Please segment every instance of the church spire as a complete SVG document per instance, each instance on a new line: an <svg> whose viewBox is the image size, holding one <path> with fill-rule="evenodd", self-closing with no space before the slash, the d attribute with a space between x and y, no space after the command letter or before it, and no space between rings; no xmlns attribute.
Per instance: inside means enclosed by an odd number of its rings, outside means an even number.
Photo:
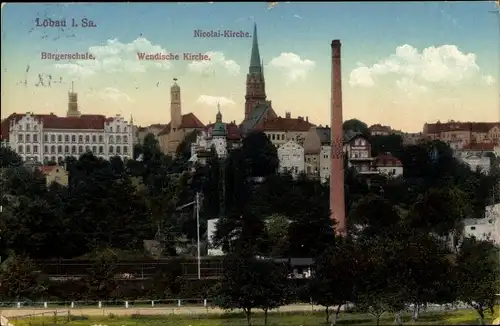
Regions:
<svg viewBox="0 0 500 326"><path fill-rule="evenodd" d="M217 104L218 113L216 115L216 123L222 123L222 115L220 109L220 103Z"/></svg>
<svg viewBox="0 0 500 326"><path fill-rule="evenodd" d="M258 42L257 31L257 27L255 22L254 24L253 41L252 45L251 56L249 71L250 74L255 73L262 73L262 69L260 56Z"/></svg>

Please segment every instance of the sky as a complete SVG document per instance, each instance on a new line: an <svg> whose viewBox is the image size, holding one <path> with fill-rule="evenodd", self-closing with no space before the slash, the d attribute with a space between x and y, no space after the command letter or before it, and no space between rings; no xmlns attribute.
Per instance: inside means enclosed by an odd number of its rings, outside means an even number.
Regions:
<svg viewBox="0 0 500 326"><path fill-rule="evenodd" d="M499 16L490 12L496 8L493 2L356 2L320 3L280 2L270 9L267 3L155 3L53 4L8 4L2 8L1 113L2 119L14 112L53 113L64 117L67 107L67 93L73 86L79 97L80 111L85 114L95 114L133 116L134 123L142 126L170 121L170 87L176 77L181 88L182 114L192 112L205 123L214 122L218 102L225 121L242 121L244 113L245 82L250 60L254 21L257 25L260 53L264 66L267 95L278 115L308 116L311 123L327 125L330 119L331 69L331 41L338 38L342 43L342 82L344 119L357 118L369 124L379 123L409 132L421 131L425 122L448 121L498 121L500 117L499 91L500 51ZM195 37L196 30L243 32L244 37ZM57 61L42 57L43 52L50 54L91 54L95 60L63 58ZM139 60L137 53L179 55L179 60ZM205 54L210 60L196 61L184 60L184 53ZM50 21L55 24L66 20L66 27L44 27ZM88 26L83 26L82 19L86 19Z"/></svg>

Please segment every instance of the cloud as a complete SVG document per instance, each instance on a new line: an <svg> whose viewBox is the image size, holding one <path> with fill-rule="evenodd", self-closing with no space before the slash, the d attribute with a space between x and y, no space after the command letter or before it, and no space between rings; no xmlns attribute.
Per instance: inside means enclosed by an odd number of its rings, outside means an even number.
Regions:
<svg viewBox="0 0 500 326"><path fill-rule="evenodd" d="M402 79L396 81L396 86L402 91L410 96L417 95L428 92L428 87L415 83L415 81L414 80L407 77L403 77Z"/></svg>
<svg viewBox="0 0 500 326"><path fill-rule="evenodd" d="M349 82L352 87L370 87L374 86L379 78L386 76L394 76L397 80L397 87L404 88L409 85L409 81L415 85L420 85L422 91L426 84L456 85L461 82L475 78L481 77L480 68L476 61L476 55L473 53L463 53L454 45L444 45L437 47L432 46L424 49L421 53L411 45L405 44L397 48L395 53L371 66L360 64L351 72Z"/></svg>
<svg viewBox="0 0 500 326"><path fill-rule="evenodd" d="M223 70L231 75L235 76L239 74L240 70L240 66L233 60L227 59L223 52L208 52L204 53L211 59L208 61L194 61L188 64L188 69L192 72L198 73L204 75L213 73L216 71Z"/></svg>
<svg viewBox="0 0 500 326"><path fill-rule="evenodd" d="M116 88L112 87L106 87L105 89L101 91L89 90L90 96L93 96L98 97L105 100L118 101L122 101L133 102L133 99L127 94Z"/></svg>
<svg viewBox="0 0 500 326"><path fill-rule="evenodd" d="M301 79L305 79L307 75L315 66L315 62L307 59L301 59L299 55L292 53L282 53L277 57L270 61L269 65L284 71L287 76L289 82L293 82Z"/></svg>
<svg viewBox="0 0 500 326"><path fill-rule="evenodd" d="M140 37L129 43L122 43L117 39L111 39L107 41L105 45L93 46L88 49L89 53L95 56L95 60L77 60L72 62L61 64L62 63L54 64L56 68L65 70L70 74L84 77L98 73L119 73L123 72L138 73L145 72L149 69L160 69L164 70L168 69L173 65L168 61L157 61L139 60L136 54L141 52L148 53L169 53L165 49L158 45L153 44L145 38Z"/></svg>
<svg viewBox="0 0 500 326"><path fill-rule="evenodd" d="M492 76L488 75L486 75L482 77L483 81L488 85L490 86L495 84L495 80Z"/></svg>
<svg viewBox="0 0 500 326"><path fill-rule="evenodd" d="M216 106L220 103L220 106L226 106L235 104L235 102L229 98L218 96L200 95L198 99L197 100L198 103L204 104L210 106Z"/></svg>

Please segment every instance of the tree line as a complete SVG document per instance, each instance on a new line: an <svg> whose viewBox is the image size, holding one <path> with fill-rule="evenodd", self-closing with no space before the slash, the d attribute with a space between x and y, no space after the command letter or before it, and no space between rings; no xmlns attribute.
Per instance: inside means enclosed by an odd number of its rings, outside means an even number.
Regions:
<svg viewBox="0 0 500 326"><path fill-rule="evenodd" d="M393 312L398 320L402 310L410 304L415 308L414 318L418 318L419 307L428 303L463 301L474 307L482 319L487 309L492 309L498 288L498 254L493 243L463 237L463 217L483 217L486 206L499 202L499 169L494 167L488 176L456 160L449 146L436 140L405 147L392 136L380 136L370 139L378 151L390 151L403 162L404 175L397 178L376 177L368 181L351 169L345 168L345 187L348 234L341 238L334 233L330 216L328 183L322 184L303 175L294 179L291 175L277 173L279 163L276 149L263 133L253 133L244 139L240 148L232 150L226 159L219 159L213 150L206 165L189 166L189 147L196 135L190 135L179 147L175 158L163 154L152 134L134 149L134 158L125 162L115 157L106 162L88 153L77 159L67 158L66 165L70 178L68 187L54 184L47 187L41 173L23 168L19 158L10 150L1 148L2 179L1 245L0 298L16 300L41 297L55 287L43 280L32 260L56 258L92 258L96 263L74 293L85 293L94 298L116 298L117 282L113 280L113 267L122 256L145 256L143 240L153 239L158 242L165 257L188 255L195 253L196 225L192 208L180 211L176 208L192 201L196 193L203 193L200 217L204 235L208 218L219 218L214 244L226 250L222 279L213 286L205 284L198 290L214 298L217 305L227 309L242 308L251 324L251 309L269 310L293 301L312 301L325 307L326 319L330 318L331 308L354 304L357 309L371 312L379 320L382 313ZM315 274L311 281L299 286L288 278L291 266L276 264L272 258L287 258L310 257L315 260ZM152 281L156 296L165 297L199 285L179 281L177 272L172 268L161 273Z"/></svg>

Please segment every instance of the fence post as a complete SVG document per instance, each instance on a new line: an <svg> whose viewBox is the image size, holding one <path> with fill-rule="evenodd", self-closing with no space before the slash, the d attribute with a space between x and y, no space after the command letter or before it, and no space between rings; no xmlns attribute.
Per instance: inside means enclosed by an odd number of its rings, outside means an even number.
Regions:
<svg viewBox="0 0 500 326"><path fill-rule="evenodd" d="M68 310L67 313L67 322L69 323L71 320L70 310Z"/></svg>
<svg viewBox="0 0 500 326"><path fill-rule="evenodd" d="M181 307L181 301L179 298L178 303L178 307Z"/></svg>
<svg viewBox="0 0 500 326"><path fill-rule="evenodd" d="M151 301L151 305L154 309L155 302L154 304L154 300Z"/></svg>
<svg viewBox="0 0 500 326"><path fill-rule="evenodd" d="M17 308L21 308L21 302L17 302Z"/></svg>
<svg viewBox="0 0 500 326"><path fill-rule="evenodd" d="M44 307L46 310L48 306L47 302L44 302Z"/></svg>
<svg viewBox="0 0 500 326"><path fill-rule="evenodd" d="M71 308L74 308L74 302L71 302Z"/></svg>
<svg viewBox="0 0 500 326"><path fill-rule="evenodd" d="M203 301L204 307L207 307L207 299L204 299Z"/></svg>
<svg viewBox="0 0 500 326"><path fill-rule="evenodd" d="M129 308L129 304L128 301L125 301L125 308L128 309Z"/></svg>
<svg viewBox="0 0 500 326"><path fill-rule="evenodd" d="M98 308L101 309L102 307L102 303L100 300L98 303Z"/></svg>

